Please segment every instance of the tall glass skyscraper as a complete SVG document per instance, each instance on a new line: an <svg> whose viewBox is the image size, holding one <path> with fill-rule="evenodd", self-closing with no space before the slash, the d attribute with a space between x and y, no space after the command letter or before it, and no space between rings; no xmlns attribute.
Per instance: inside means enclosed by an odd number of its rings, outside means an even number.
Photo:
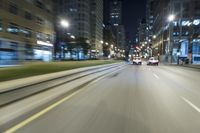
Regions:
<svg viewBox="0 0 200 133"><path fill-rule="evenodd" d="M57 8L58 9L57 14L61 16L60 18L64 18L68 20L70 24L69 28L68 28L63 32L68 34L73 35L77 38L80 38L85 39L90 46L92 51L95 51L95 54L101 55L102 53L102 45L101 43L103 39L103 0L58 0L57 3L58 3ZM62 29L62 27L60 31L64 30Z"/></svg>
<svg viewBox="0 0 200 133"><path fill-rule="evenodd" d="M116 0L114 0L110 2L110 8L109 21L112 26L112 28L115 34L117 41L117 47L120 48L124 49L126 44L125 28L123 24L122 23L122 1Z"/></svg>

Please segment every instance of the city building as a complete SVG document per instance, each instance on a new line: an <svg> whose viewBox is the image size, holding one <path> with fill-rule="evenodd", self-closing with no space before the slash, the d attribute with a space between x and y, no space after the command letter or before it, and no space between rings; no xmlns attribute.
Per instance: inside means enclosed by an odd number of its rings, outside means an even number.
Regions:
<svg viewBox="0 0 200 133"><path fill-rule="evenodd" d="M61 52L58 52L59 56L63 59L69 59L71 58L76 59L80 57L81 59L86 58L87 53L91 54L97 57L102 55L102 46L101 42L103 39L103 0L58 0L57 2L56 0L57 6L57 19L58 23L56 27L57 31L57 42L56 46L58 50L59 51L59 48L66 47L63 49L69 49L70 42L71 43L73 43L74 50L71 50L75 52L71 52L64 50L60 50ZM84 45L88 45L90 48L90 52L84 52L83 47L79 45L84 42ZM59 22L63 20L64 20L68 21L69 25L68 27L63 27ZM76 52L79 51L78 53Z"/></svg>
<svg viewBox="0 0 200 133"><path fill-rule="evenodd" d="M104 37L103 41L104 39L103 52L105 57L109 57L112 58L110 57L114 58L116 54L115 52L116 42L117 42L116 37L112 29L112 26L110 25L105 25L104 30Z"/></svg>
<svg viewBox="0 0 200 133"><path fill-rule="evenodd" d="M152 44L152 40L156 37L153 35L153 28L154 18L155 20L154 12L156 8L156 4L158 3L158 0L147 0L146 11L146 24L147 36L148 44L150 45Z"/></svg>
<svg viewBox="0 0 200 133"><path fill-rule="evenodd" d="M51 0L21 0L16 2L15 0L1 0L0 3L0 64L14 64L20 61L29 60L34 60L49 61L52 59L52 55L54 39L54 27L53 23L54 19L53 13L54 9L53 8L53 4Z"/></svg>
<svg viewBox="0 0 200 133"><path fill-rule="evenodd" d="M110 20L109 20L111 25L114 26L118 26L122 24L122 2L118 0L114 0L110 2L110 12L109 16Z"/></svg>
<svg viewBox="0 0 200 133"><path fill-rule="evenodd" d="M117 47L122 48L120 49L125 49L126 45L126 34L124 25L122 23L122 1L118 0L114 0L110 2L110 6L109 21L115 34L117 41Z"/></svg>
<svg viewBox="0 0 200 133"><path fill-rule="evenodd" d="M102 56L103 54L103 47L101 41L103 41L103 0L91 0L91 17L90 15L91 21L91 26L90 30L91 29L90 33L91 37L91 41L92 51L96 51L99 55L97 56Z"/></svg>
<svg viewBox="0 0 200 133"><path fill-rule="evenodd" d="M189 63L196 64L200 64L200 1L198 0L159 0L157 3L154 14L155 18L154 22L153 29L154 34L156 37L153 42L153 48L154 54L156 54L160 55L160 59L165 62L174 63L180 63L180 59L183 60L188 59Z"/></svg>
<svg viewBox="0 0 200 133"><path fill-rule="evenodd" d="M148 22L146 18L144 18L138 21L138 32L136 36L136 40L134 41L136 41L135 52L138 54L134 54L140 56L141 56L146 58L152 56L152 50L150 48L152 44L151 43L151 39L150 32L151 34L150 30L151 31L149 28ZM137 53L139 52L140 54Z"/></svg>
<svg viewBox="0 0 200 133"><path fill-rule="evenodd" d="M117 46L122 49L125 49L126 45L126 33L124 25L119 25L116 29L117 35L116 33L117 42Z"/></svg>
<svg viewBox="0 0 200 133"><path fill-rule="evenodd" d="M153 8L152 6L154 20L153 21L153 32L152 47L151 47L153 51L153 56L160 56L160 60L163 62L167 62L167 59L165 59L166 54L164 50L164 45L167 46L168 44L167 39L164 39L164 34L165 36L168 35L166 32L167 31L165 27L164 29L164 23L167 22L167 15L168 17L167 9L169 1L170 0L153 0L154 4Z"/></svg>
<svg viewBox="0 0 200 133"><path fill-rule="evenodd" d="M140 20L139 19L138 33L138 41L139 45L143 46L146 45L147 45L148 38L147 33L148 33L146 19L144 18Z"/></svg>

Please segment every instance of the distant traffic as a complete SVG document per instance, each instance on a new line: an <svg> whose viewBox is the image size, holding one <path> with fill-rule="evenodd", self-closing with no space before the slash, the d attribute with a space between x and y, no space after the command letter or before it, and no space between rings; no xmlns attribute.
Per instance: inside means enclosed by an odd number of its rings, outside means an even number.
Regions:
<svg viewBox="0 0 200 133"><path fill-rule="evenodd" d="M159 66L157 65L159 65L159 61L157 57L151 57L147 60L143 59L140 57L133 57L132 62L133 65L141 65L145 63L142 62L147 62L144 64L151 65Z"/></svg>

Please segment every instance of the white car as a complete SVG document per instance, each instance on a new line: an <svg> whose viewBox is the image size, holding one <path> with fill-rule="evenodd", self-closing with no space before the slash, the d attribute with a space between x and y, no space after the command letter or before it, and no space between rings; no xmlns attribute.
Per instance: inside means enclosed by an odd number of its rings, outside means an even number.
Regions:
<svg viewBox="0 0 200 133"><path fill-rule="evenodd" d="M155 57L151 57L147 62L147 65L158 65L159 64L159 60Z"/></svg>
<svg viewBox="0 0 200 133"><path fill-rule="evenodd" d="M142 61L140 57L135 57L133 60L133 65L142 65Z"/></svg>

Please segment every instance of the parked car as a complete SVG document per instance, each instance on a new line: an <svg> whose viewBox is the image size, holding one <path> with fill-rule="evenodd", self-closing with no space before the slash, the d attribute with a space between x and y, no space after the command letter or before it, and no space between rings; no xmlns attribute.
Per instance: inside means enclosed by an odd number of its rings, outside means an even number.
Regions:
<svg viewBox="0 0 200 133"><path fill-rule="evenodd" d="M140 57L135 57L133 60L133 65L142 65L142 61Z"/></svg>
<svg viewBox="0 0 200 133"><path fill-rule="evenodd" d="M158 65L159 64L159 60L155 57L151 57L147 62L147 65Z"/></svg>

